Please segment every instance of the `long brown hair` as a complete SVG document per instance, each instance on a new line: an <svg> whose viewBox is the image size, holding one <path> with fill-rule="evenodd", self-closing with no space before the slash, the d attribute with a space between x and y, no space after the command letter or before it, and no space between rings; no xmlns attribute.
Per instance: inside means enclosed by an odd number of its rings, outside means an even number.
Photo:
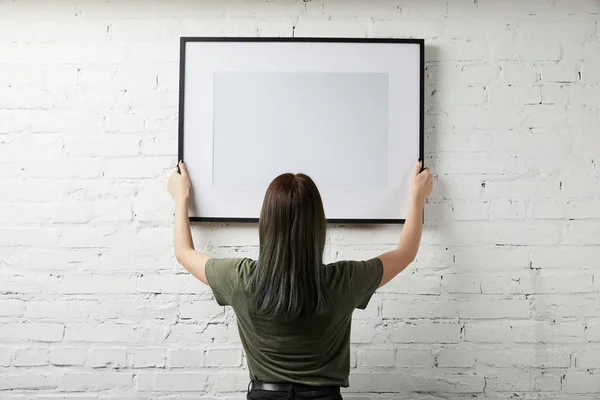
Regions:
<svg viewBox="0 0 600 400"><path fill-rule="evenodd" d="M306 175L286 173L275 178L266 191L259 221L259 235L260 247L258 264L250 281L251 293L251 309L264 316L287 320L322 312L327 304L327 294L324 287L323 270L323 255L326 237L326 221L320 194L313 180Z"/></svg>

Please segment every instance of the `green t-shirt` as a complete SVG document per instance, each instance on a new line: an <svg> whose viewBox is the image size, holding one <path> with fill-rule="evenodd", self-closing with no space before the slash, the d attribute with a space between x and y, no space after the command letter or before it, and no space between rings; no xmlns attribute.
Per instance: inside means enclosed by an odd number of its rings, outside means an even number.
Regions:
<svg viewBox="0 0 600 400"><path fill-rule="evenodd" d="M341 261L323 266L326 285L330 291L330 300L328 309L324 314L304 317L290 322L285 322L269 319L249 312L249 293L244 289L256 265L256 261L249 259L219 259L211 258L206 265L206 276L219 305L230 305L235 312L242 344L247 356L250 379L271 382L292 382L310 385L331 385L348 386L351 317L355 308L364 309L382 280L383 266L378 257L367 261Z"/></svg>

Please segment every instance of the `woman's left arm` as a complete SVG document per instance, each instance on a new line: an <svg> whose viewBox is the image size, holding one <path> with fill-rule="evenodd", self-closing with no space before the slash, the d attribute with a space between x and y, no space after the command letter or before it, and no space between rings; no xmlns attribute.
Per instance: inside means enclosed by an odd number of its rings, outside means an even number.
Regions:
<svg viewBox="0 0 600 400"><path fill-rule="evenodd" d="M174 200L175 204L174 239L175 254L177 261L187 270L202 282L208 284L206 277L205 270L206 263L211 257L205 254L195 251L189 222L188 209L189 194L191 186L186 166L181 160L179 164L180 173L173 171L169 177L168 186L168 190Z"/></svg>

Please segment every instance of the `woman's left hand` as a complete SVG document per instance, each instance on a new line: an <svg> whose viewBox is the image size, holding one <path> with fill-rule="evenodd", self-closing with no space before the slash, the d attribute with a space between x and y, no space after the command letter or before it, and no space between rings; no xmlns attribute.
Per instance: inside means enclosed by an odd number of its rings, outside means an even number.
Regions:
<svg viewBox="0 0 600 400"><path fill-rule="evenodd" d="M179 161L179 166L180 174L177 170L173 170L169 177L168 182L168 191L175 201L188 201L190 192L191 185L188 174L187 169L183 161Z"/></svg>

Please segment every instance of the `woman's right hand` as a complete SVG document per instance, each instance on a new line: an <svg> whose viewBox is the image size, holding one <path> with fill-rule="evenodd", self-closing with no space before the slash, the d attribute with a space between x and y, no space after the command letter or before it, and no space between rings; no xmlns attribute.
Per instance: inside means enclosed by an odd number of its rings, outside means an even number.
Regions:
<svg viewBox="0 0 600 400"><path fill-rule="evenodd" d="M174 169L169 177L167 187L168 191L176 202L179 201L183 201L187 203L189 196L191 184L190 181L186 166L182 160L178 164L180 172Z"/></svg>
<svg viewBox="0 0 600 400"><path fill-rule="evenodd" d="M419 201L424 202L427 197L431 194L433 187L433 179L427 167L421 171L422 167L422 161L418 161L413 173L411 181L411 187L410 192L412 198Z"/></svg>

